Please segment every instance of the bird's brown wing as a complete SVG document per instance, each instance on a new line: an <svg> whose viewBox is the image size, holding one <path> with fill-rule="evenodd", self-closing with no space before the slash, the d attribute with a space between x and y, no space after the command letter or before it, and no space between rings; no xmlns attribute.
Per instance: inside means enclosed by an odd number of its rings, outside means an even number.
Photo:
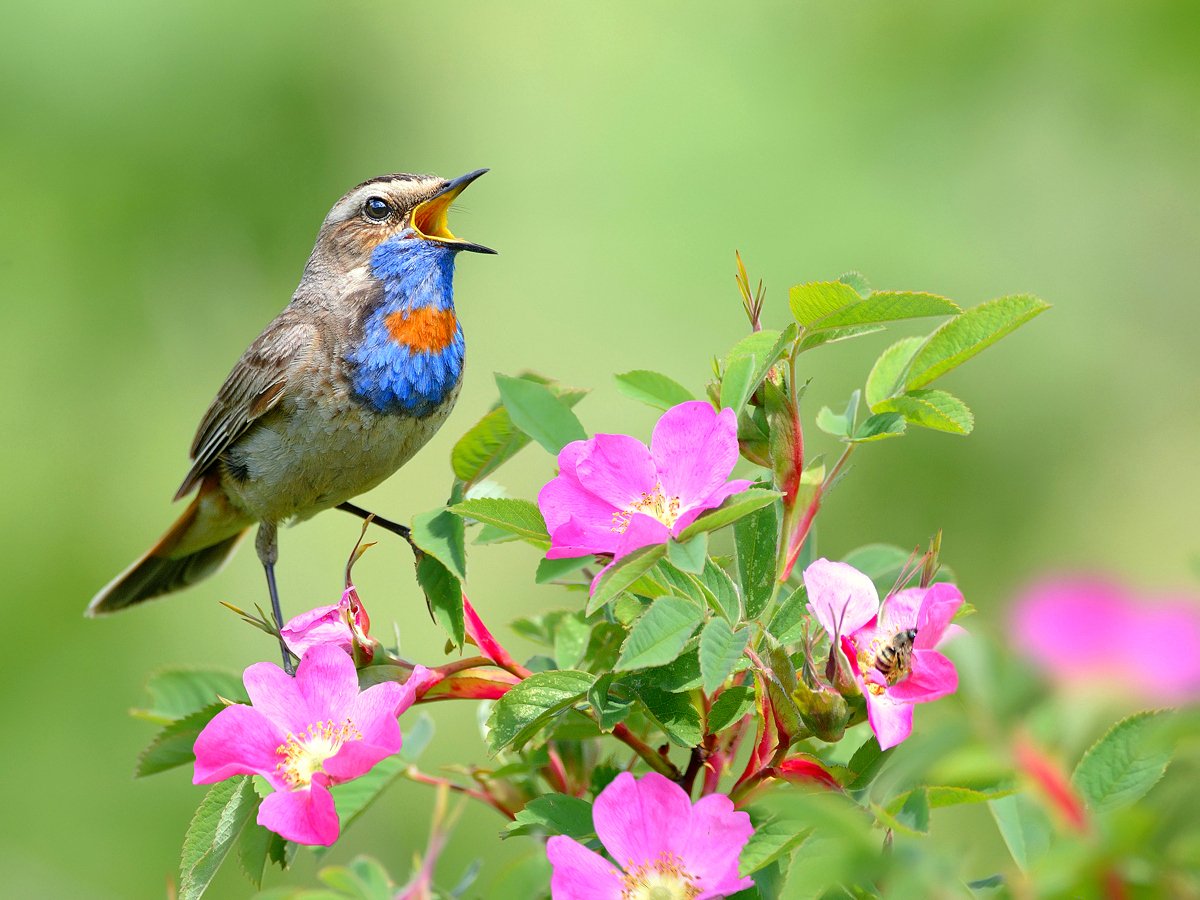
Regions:
<svg viewBox="0 0 1200 900"><path fill-rule="evenodd" d="M312 324L303 322L285 309L249 347L230 373L201 422L191 448L191 457L194 461L175 498L179 499L192 491L221 454L257 420L277 405L297 376L316 339L316 329Z"/></svg>

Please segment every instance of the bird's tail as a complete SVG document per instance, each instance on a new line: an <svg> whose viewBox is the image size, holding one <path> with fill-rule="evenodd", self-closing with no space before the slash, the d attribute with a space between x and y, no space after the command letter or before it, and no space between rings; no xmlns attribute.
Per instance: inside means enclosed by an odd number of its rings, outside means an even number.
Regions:
<svg viewBox="0 0 1200 900"><path fill-rule="evenodd" d="M152 548L97 593L88 606L86 615L90 617L104 615L191 585L217 572L233 553L251 522L232 509L214 473L204 479L197 494L181 516Z"/></svg>

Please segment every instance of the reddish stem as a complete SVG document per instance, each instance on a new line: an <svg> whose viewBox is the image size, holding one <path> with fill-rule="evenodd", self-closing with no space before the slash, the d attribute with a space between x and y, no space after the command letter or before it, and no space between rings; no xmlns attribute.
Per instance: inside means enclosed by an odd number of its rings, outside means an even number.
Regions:
<svg viewBox="0 0 1200 900"><path fill-rule="evenodd" d="M433 786L444 786L450 790L472 798L484 803L511 820L515 819L515 815L502 808L491 798L483 792L457 784L447 779L441 778L423 773L414 766L410 766L404 773L407 778L416 782Z"/></svg>

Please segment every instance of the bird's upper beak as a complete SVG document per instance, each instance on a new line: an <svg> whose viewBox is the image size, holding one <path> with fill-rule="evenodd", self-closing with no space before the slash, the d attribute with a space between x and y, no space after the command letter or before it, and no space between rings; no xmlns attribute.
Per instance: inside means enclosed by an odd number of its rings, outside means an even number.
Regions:
<svg viewBox="0 0 1200 900"><path fill-rule="evenodd" d="M461 240L452 233L447 224L448 210L457 196L476 179L486 173L489 169L479 169L448 182L439 192L429 199L419 204L413 209L411 222L414 229L424 238L443 242L452 245L455 249L483 253L494 254L498 252L482 245Z"/></svg>

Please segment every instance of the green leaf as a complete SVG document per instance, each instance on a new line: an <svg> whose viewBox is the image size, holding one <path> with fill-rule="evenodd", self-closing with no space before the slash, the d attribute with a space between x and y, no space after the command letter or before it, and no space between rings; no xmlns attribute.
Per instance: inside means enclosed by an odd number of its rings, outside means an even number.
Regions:
<svg viewBox="0 0 1200 900"><path fill-rule="evenodd" d="M649 716L673 744L687 748L697 746L703 738L700 713L692 703L687 694L667 692L649 684L638 684L635 689Z"/></svg>
<svg viewBox="0 0 1200 900"><path fill-rule="evenodd" d="M466 580L466 559L464 523L460 517L452 514L447 508L415 515L412 521L411 537L414 543L428 555L434 557L460 581Z"/></svg>
<svg viewBox="0 0 1200 900"><path fill-rule="evenodd" d="M774 818L757 824L750 838L739 856L738 873L743 877L754 874L792 851L806 840L812 832L812 828L793 821Z"/></svg>
<svg viewBox="0 0 1200 900"><path fill-rule="evenodd" d="M725 689L712 704L708 714L707 731L711 734L717 734L742 719L754 704L754 687L747 685L737 685Z"/></svg>
<svg viewBox="0 0 1200 900"><path fill-rule="evenodd" d="M901 571L909 562L912 557L912 553L894 545L875 543L861 546L844 555L842 561L865 574L874 581L883 579L894 583Z"/></svg>
<svg viewBox="0 0 1200 900"><path fill-rule="evenodd" d="M179 894L180 900L195 900L202 895L244 827L258 807L259 799L254 790L249 776L239 776L214 784L206 794L190 824L184 839L181 856Z"/></svg>
<svg viewBox="0 0 1200 900"><path fill-rule="evenodd" d="M756 488L750 488L745 491L728 497L720 506L701 515L678 535L679 542L685 542L703 532L710 532L736 521L769 504L781 496L780 492Z"/></svg>
<svg viewBox="0 0 1200 900"><path fill-rule="evenodd" d="M690 691L701 686L702 682L697 641L689 641L689 647L676 659L666 664L641 670L637 674L626 677L631 681L636 681L638 685L648 684L666 691L676 693Z"/></svg>
<svg viewBox="0 0 1200 900"><path fill-rule="evenodd" d="M712 693L725 682L740 658L749 640L749 632L745 627L734 632L726 620L716 616L706 624L701 634L699 648L699 659L703 680L704 691L708 694Z"/></svg>
<svg viewBox="0 0 1200 900"><path fill-rule="evenodd" d="M574 668L579 664L587 647L592 627L584 622L579 613L562 616L557 622L554 633L554 655L558 668Z"/></svg>
<svg viewBox="0 0 1200 900"><path fill-rule="evenodd" d="M241 832L238 842L238 860L243 872L256 888L261 888L262 881L273 840L281 840L274 833L252 821L247 821Z"/></svg>
<svg viewBox="0 0 1200 900"><path fill-rule="evenodd" d="M540 584L550 583L567 577L592 563L594 558L590 556L556 559L541 559L538 564L535 576L535 583Z"/></svg>
<svg viewBox="0 0 1200 900"><path fill-rule="evenodd" d="M913 358L905 384L906 390L921 388L953 369L1049 308L1048 304L1031 295L1013 295L986 302L971 308L944 324L931 334Z"/></svg>
<svg viewBox="0 0 1200 900"><path fill-rule="evenodd" d="M877 413L890 412L900 413L908 423L935 430L965 435L973 431L974 419L969 408L960 400L947 392L939 390L916 390L881 401L872 410Z"/></svg>
<svg viewBox="0 0 1200 900"><path fill-rule="evenodd" d="M777 608L767 627L768 632L782 645L792 644L801 639L804 623L808 621L807 608L807 593L802 584L794 590Z"/></svg>
<svg viewBox="0 0 1200 900"><path fill-rule="evenodd" d="M861 791L866 789L874 778L882 769L894 748L884 751L880 747L873 733L866 740L855 752L847 765L850 772L854 774L855 778L846 785L848 791Z"/></svg>
<svg viewBox="0 0 1200 900"><path fill-rule="evenodd" d="M221 703L214 703L198 711L175 721L164 727L139 757L134 777L143 777L189 763L195 760L193 747L200 732L226 705Z"/></svg>
<svg viewBox="0 0 1200 900"><path fill-rule="evenodd" d="M713 610L731 622L735 622L739 619L741 611L741 600L736 587L728 573L710 559L706 562L704 571L700 574L699 579L706 593L706 598Z"/></svg>
<svg viewBox="0 0 1200 900"><path fill-rule="evenodd" d="M703 611L691 602L674 596L665 596L654 601L650 607L634 624L622 647L622 651L615 667L615 671L627 671L665 664L677 658L696 627L703 618Z"/></svg>
<svg viewBox="0 0 1200 900"><path fill-rule="evenodd" d="M912 790L896 815L896 820L913 831L919 833L928 833L929 825L930 806L927 793L922 787Z"/></svg>
<svg viewBox="0 0 1200 900"><path fill-rule="evenodd" d="M918 789L925 793L930 809L989 802L1015 793L1015 789L1010 788L991 791L982 791L959 787L945 786L926 786ZM889 813L896 814L905 806L909 799L912 791L907 791L894 798L886 804L885 808Z"/></svg>
<svg viewBox="0 0 1200 900"><path fill-rule="evenodd" d="M472 484L487 476L529 443L529 437L515 426L507 410L501 405L488 412L456 442L451 455L451 464L456 476L467 484ZM567 406L572 407L587 394L586 390L558 387L537 376L527 373L518 377L544 384Z"/></svg>
<svg viewBox="0 0 1200 900"><path fill-rule="evenodd" d="M789 304L793 315L801 325L807 327L852 304L859 303L863 299L854 288L842 282L813 282L794 286L789 290Z"/></svg>
<svg viewBox="0 0 1200 900"><path fill-rule="evenodd" d="M166 724L208 707L222 697L232 700L249 702L240 675L223 670L181 669L166 669L152 675L145 686L151 697L150 708L131 710L133 716L160 724Z"/></svg>
<svg viewBox="0 0 1200 900"><path fill-rule="evenodd" d="M1025 872L1047 850L1050 844L1052 829L1045 812L1027 796L1020 794L1013 794L989 802L988 806L996 822L1002 837L1018 867Z"/></svg>
<svg viewBox="0 0 1200 900"><path fill-rule="evenodd" d="M529 500L506 498L481 498L466 500L450 507L447 511L457 516L474 519L494 526L541 547L547 547L550 541L545 522L537 505Z"/></svg>
<svg viewBox="0 0 1200 900"><path fill-rule="evenodd" d="M532 381L496 373L495 377L503 405L508 412L514 425L553 454L557 454L565 445L573 441L586 439L586 432L568 404L558 398L549 387Z"/></svg>
<svg viewBox="0 0 1200 900"><path fill-rule="evenodd" d="M697 574L703 571L707 557L708 541L708 532L700 534L684 543L671 539L668 544L667 557L673 565L683 572Z"/></svg>
<svg viewBox="0 0 1200 900"><path fill-rule="evenodd" d="M904 377L913 357L925 341L923 336L905 338L891 345L878 357L867 378L864 396L868 406L872 409L883 400L898 393L903 389Z"/></svg>
<svg viewBox="0 0 1200 900"><path fill-rule="evenodd" d="M720 404L722 408L729 407L739 412L766 376L771 368L783 355L795 336L794 326L781 332L766 330L755 332L741 339L730 351L725 360L720 392Z"/></svg>
<svg viewBox="0 0 1200 900"><path fill-rule="evenodd" d="M861 296L866 297L873 293L868 280L863 273L856 271L848 271L839 276L837 280L850 286L856 290Z"/></svg>
<svg viewBox="0 0 1200 900"><path fill-rule="evenodd" d="M820 346L875 333L885 330L885 326L878 324L838 328L834 328L812 332L805 335L798 344L798 352L806 352Z"/></svg>
<svg viewBox="0 0 1200 900"><path fill-rule="evenodd" d="M616 680L616 675L609 673L600 677L588 692L587 700L596 713L600 730L604 732L611 732L613 728L627 717L635 699L631 694L629 686Z"/></svg>
<svg viewBox="0 0 1200 900"><path fill-rule="evenodd" d="M447 633L455 645L461 647L465 641L465 630L461 582L434 556L422 554L416 565L416 577L426 597L427 604L436 621Z"/></svg>
<svg viewBox="0 0 1200 900"><path fill-rule="evenodd" d="M772 503L761 508L737 521L734 526L734 535L738 576L747 618L753 620L761 614L771 599L774 589L779 533L779 504Z"/></svg>
<svg viewBox="0 0 1200 900"><path fill-rule="evenodd" d="M906 422L903 416L898 413L888 412L870 415L859 427L851 439L853 443L861 443L880 440L905 434Z"/></svg>
<svg viewBox="0 0 1200 900"><path fill-rule="evenodd" d="M1104 812L1130 805L1146 794L1163 776L1172 754L1171 748L1164 738L1162 726L1170 714L1160 710L1141 712L1128 717L1117 723L1083 755L1072 776L1072 781L1091 811Z"/></svg>
<svg viewBox="0 0 1200 900"><path fill-rule="evenodd" d="M927 293L909 292L879 291L831 314L812 324L809 329L840 328L883 323L913 318L956 315L962 311L959 306L946 298Z"/></svg>
<svg viewBox="0 0 1200 900"><path fill-rule="evenodd" d="M615 376L618 390L624 395L659 409L667 410L681 403L696 399L687 389L669 377L657 372L645 370L636 370Z"/></svg>
<svg viewBox="0 0 1200 900"><path fill-rule="evenodd" d="M596 680L595 676L585 672L573 670L554 670L534 674L518 683L494 703L488 722L490 747L493 753L511 745L518 749L525 743L550 719L581 701Z"/></svg>
<svg viewBox="0 0 1200 900"><path fill-rule="evenodd" d="M560 793L552 793L531 799L501 834L502 839L514 836L534 834L566 835L580 841L587 840L595 835L592 817L592 804L585 800Z"/></svg>
<svg viewBox="0 0 1200 900"><path fill-rule="evenodd" d="M632 585L644 574L656 565L666 552L666 544L656 544L641 548L615 561L600 578L590 598L586 608L586 615L590 615L618 596Z"/></svg>
<svg viewBox="0 0 1200 900"><path fill-rule="evenodd" d="M860 391L854 390L851 395L844 413L835 413L828 407L822 407L816 418L816 422L819 428L827 433L837 437L848 438L853 432L856 422L860 398Z"/></svg>

